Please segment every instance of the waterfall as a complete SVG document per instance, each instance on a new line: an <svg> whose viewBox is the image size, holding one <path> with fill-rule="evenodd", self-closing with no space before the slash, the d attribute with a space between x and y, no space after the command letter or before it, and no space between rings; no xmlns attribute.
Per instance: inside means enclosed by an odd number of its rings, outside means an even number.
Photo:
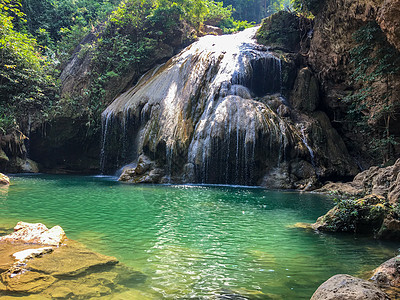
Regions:
<svg viewBox="0 0 400 300"><path fill-rule="evenodd" d="M165 170L165 181L185 177L194 182L213 183L227 183L255 185L264 174L266 169L273 168L294 151L295 137L290 126L264 103L258 100L267 95L280 94L282 88L281 61L263 46L256 44L253 38L258 28L251 28L240 33L222 36L205 36L162 65L147 72L136 85L118 97L103 113L103 131L101 161L102 171L121 168L120 163L126 164L135 160L139 154L145 154ZM184 173L184 169L193 170L192 178Z"/></svg>
<svg viewBox="0 0 400 300"><path fill-rule="evenodd" d="M111 114L107 114L106 116L102 115L102 137L101 144L100 163L100 169L102 174L104 174L105 170L106 156L106 146L108 133Z"/></svg>
<svg viewBox="0 0 400 300"><path fill-rule="evenodd" d="M304 126L303 128L302 126L300 130L302 137L302 141L308 150L309 151L311 163L314 169L315 169L316 166L315 163L314 151L313 150L309 144L306 137L305 132Z"/></svg>

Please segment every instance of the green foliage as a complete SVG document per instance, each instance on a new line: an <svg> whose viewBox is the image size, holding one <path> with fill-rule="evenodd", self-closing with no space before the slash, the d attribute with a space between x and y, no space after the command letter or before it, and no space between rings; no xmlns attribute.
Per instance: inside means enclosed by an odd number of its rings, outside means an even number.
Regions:
<svg viewBox="0 0 400 300"><path fill-rule="evenodd" d="M54 79L49 71L50 63L38 53L36 40L26 34L21 33L14 30L13 20L17 17L21 18L24 15L18 10L19 5L14 2L6 0L1 0L0 3L0 127L3 132L24 120L26 121L27 117L35 115L34 112L41 111L43 116L48 109L55 90Z"/></svg>
<svg viewBox="0 0 400 300"><path fill-rule="evenodd" d="M353 232L364 233L368 233L379 230L386 215L395 213L394 212L393 206L388 203L384 198L374 195L370 195L360 199L351 198L341 199L334 198L334 201L336 205L328 214L323 217L327 227L331 231Z"/></svg>
<svg viewBox="0 0 400 300"><path fill-rule="evenodd" d="M355 84L359 86L358 90L344 99L349 104L348 115L349 119L353 121L355 125L369 137L370 145L370 152L375 156L379 156L384 162L390 158L393 146L397 144L398 140L392 135L390 126L392 118L395 118L395 113L399 108L399 104L393 95L393 87L397 76L400 75L400 56L398 51L388 43L385 36L378 25L374 22L370 22L355 32L353 38L357 44L351 51L351 61L354 65L354 71L352 77Z"/></svg>
<svg viewBox="0 0 400 300"><path fill-rule="evenodd" d="M335 216L336 220L330 224L331 229L337 231L339 226L341 231L349 232L354 232L356 231L359 215L359 208L355 199L339 199L335 198L334 201L336 205L337 209Z"/></svg>
<svg viewBox="0 0 400 300"><path fill-rule="evenodd" d="M314 18L314 16L321 8L324 1L322 0L294 0L293 2L292 0L293 9L298 12L300 12L303 16L307 16L311 18Z"/></svg>
<svg viewBox="0 0 400 300"><path fill-rule="evenodd" d="M223 6L223 2L217 2L211 1L206 3L207 9L208 11L205 17L205 23L216 26L222 21L225 20L230 19L234 19L231 17L233 10L232 6L230 5L226 7Z"/></svg>
<svg viewBox="0 0 400 300"><path fill-rule="evenodd" d="M21 9L26 16L27 22L23 24L17 23L17 30L28 32L36 37L38 43L42 48L42 53L47 54L58 53L58 58L62 61L68 59L73 50L79 43L82 38L101 22L105 21L107 17L121 0L27 0L21 0L22 5Z"/></svg>
<svg viewBox="0 0 400 300"><path fill-rule="evenodd" d="M249 28L255 26L255 23L253 22L244 21L234 20L231 16L230 18L222 20L218 25L218 27L219 27L223 30L224 34L228 34L243 30L247 28Z"/></svg>

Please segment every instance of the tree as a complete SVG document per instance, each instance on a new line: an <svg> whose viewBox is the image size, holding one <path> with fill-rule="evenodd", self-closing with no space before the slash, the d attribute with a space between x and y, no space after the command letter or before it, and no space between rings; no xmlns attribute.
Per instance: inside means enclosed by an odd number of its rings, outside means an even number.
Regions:
<svg viewBox="0 0 400 300"><path fill-rule="evenodd" d="M34 112L41 111L41 116L48 107L51 95L55 88L54 79L47 71L48 62L37 50L36 40L26 34L15 31L13 23L14 19L18 18L22 19L24 15L20 10L20 4L18 1L6 0L0 0L0 127L3 132L27 119L27 116L40 117Z"/></svg>

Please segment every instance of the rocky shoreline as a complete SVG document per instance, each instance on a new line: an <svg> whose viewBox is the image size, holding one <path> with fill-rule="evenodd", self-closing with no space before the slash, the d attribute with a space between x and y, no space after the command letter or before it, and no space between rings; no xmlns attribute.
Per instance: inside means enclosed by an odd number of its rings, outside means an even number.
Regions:
<svg viewBox="0 0 400 300"><path fill-rule="evenodd" d="M400 239L400 216L398 206L400 198L400 158L392 166L382 167L372 167L358 174L352 182L343 183L337 182L332 182L315 191L336 197L336 205L327 213L317 219L317 221L309 226L316 231L325 232L349 232L367 234L379 239ZM365 300L372 299L400 299L400 255L385 262L373 271L373 274L368 281L345 274L339 274L332 277L322 284L312 296L311 300L328 300L361 299Z"/></svg>
<svg viewBox="0 0 400 300"><path fill-rule="evenodd" d="M18 297L32 295L38 296L38 299L84 299L112 295L116 295L117 299L129 298L128 287L145 281L146 277L143 273L132 270L122 264L114 257L104 255L91 251L78 242L67 239L64 231L59 225L49 229L41 223L35 224L20 222L15 227L13 233L0 237L0 296Z"/></svg>
<svg viewBox="0 0 400 300"><path fill-rule="evenodd" d="M375 166L358 174L352 182L344 183L329 183L315 191L335 196L337 205L324 215L320 217L312 226L313 230L328 232L350 232L367 234L382 239L400 239L400 213L398 205L400 198L400 158L393 165L381 168Z"/></svg>

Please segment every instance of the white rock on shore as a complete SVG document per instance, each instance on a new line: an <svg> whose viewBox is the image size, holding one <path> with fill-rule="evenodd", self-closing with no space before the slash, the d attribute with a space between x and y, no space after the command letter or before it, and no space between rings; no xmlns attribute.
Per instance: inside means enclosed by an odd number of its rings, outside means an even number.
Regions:
<svg viewBox="0 0 400 300"><path fill-rule="evenodd" d="M11 242L21 242L34 244L45 245L59 246L63 242L66 237L64 230L59 226L55 226L49 230L44 224L38 223L32 223L18 222L14 229L14 233L1 237L0 236L0 241Z"/></svg>

